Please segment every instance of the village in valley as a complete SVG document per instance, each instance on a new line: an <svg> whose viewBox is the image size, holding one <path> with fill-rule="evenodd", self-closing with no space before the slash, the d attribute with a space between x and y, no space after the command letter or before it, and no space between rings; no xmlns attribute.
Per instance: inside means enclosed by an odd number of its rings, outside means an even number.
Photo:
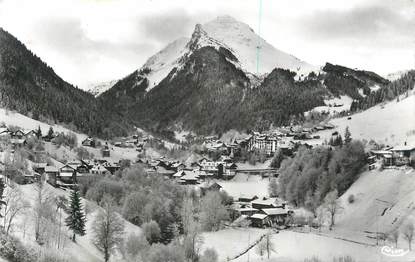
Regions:
<svg viewBox="0 0 415 262"><path fill-rule="evenodd" d="M333 118L336 125L328 121L310 124L281 127L265 132L250 132L243 134L233 131L221 136L195 136L189 133L184 140L168 141L139 129L129 136L105 140L80 134L58 126L36 125L40 122L24 118L25 128L3 123L0 128L0 176L6 185L12 185L22 197L35 196L40 182L49 185L43 190L57 199L65 195L67 199L73 190L80 190L87 211L87 221L94 219L99 209L96 204L107 194L111 194L120 203L113 207L127 220L136 223L130 217L129 208L135 208L129 195L124 196L125 179L132 174L141 176L148 181L143 183L157 183L162 188L168 184L204 203L197 212L211 216L214 208L218 210L210 226L204 225L199 232L200 243L193 248L213 249L221 261L243 261L248 256L254 257L273 256L273 251L266 251L265 243L276 250L283 242L291 246L284 249L284 254L302 260L317 254L323 257L333 257L331 253L321 252L322 246L315 245L316 239L325 245L340 245L338 256L352 259L354 249L360 250L356 258L377 257L382 244L391 243L392 236L405 229L403 221L398 229L392 229L394 222L407 219L406 215L400 215L413 203L409 196L400 203L394 191L387 184L394 183L405 185L412 191L414 170L415 146L406 141L390 146L373 140L354 140L348 126L359 115L346 115L339 124L338 118ZM332 154L329 167L333 161L345 162L338 166L338 170L355 169L346 162L353 161L361 177L354 178L354 183L332 180L341 188L345 182L350 187L340 195L337 191L329 192L320 200L298 199L290 181L292 172L291 164L301 161L313 161L320 154ZM70 234L60 222L51 228L52 232L45 231L43 237L62 231L69 236L48 237L48 240L36 240L48 246L58 245L93 261L99 261L96 254L79 250L69 239ZM27 229L18 230L21 224L20 220L27 216L28 203L19 198L25 204L15 210L14 216L6 215L9 230L27 242ZM301 245L311 246L310 251L296 256L293 248L299 236L302 240ZM146 242L158 241L170 235L168 226L154 239L149 235ZM81 234L78 241L93 243L93 233L87 233L87 238ZM142 233L131 233L140 230L130 223L131 237ZM403 234L394 239L405 246L405 238ZM381 211L378 206L365 206L373 201L383 208L390 207ZM114 258L120 259L127 255L113 253ZM18 113L10 112L14 119L22 118ZM366 189L377 191L373 195L364 193ZM140 225L144 228L149 226L143 220ZM224 243L220 239L227 239L234 244ZM370 223L372 219L379 220L376 224ZM316 154L308 160L307 154ZM373 183L374 190L369 187L368 183ZM53 223L45 217L45 223ZM208 223L200 217L200 223Z"/></svg>
<svg viewBox="0 0 415 262"><path fill-rule="evenodd" d="M413 1L306 1L190 1L134 1L0 0L0 262L414 262L415 257L415 72L412 59L413 42L408 33L413 31Z"/></svg>
<svg viewBox="0 0 415 262"><path fill-rule="evenodd" d="M43 180L56 190L67 191L81 187L85 182L107 177L118 177L124 169L137 166L148 176L159 177L177 184L202 196L212 192L221 192L226 195L228 218L220 228L233 228L244 227L273 229L277 233L281 230L304 232L304 226L320 233L324 223L320 217L309 220L310 211L294 206L281 196L278 189L280 172L279 167L283 159L295 156L300 149L325 148L331 151L342 144L342 135L335 126L329 123L323 123L310 127L293 126L280 128L266 133L252 132L247 135L237 135L230 139L226 137L223 142L218 136L191 137L192 143L172 143L138 130L136 134L123 138L106 141L86 136L78 142L75 133L54 132L52 127L43 130L39 127L29 130L3 124L0 130L1 147L0 174L7 184L11 178L20 185L30 185ZM366 168L369 172L386 169L403 169L409 171L414 164L415 147L406 143L393 147L382 145L373 142L366 145L365 154ZM244 254L260 242L252 240L246 250L239 250ZM62 149L68 152L59 156L54 152ZM321 132L329 133L330 137L321 137ZM25 161L23 169L16 161ZM261 240L265 235L257 235ZM343 138L350 135L344 133Z"/></svg>

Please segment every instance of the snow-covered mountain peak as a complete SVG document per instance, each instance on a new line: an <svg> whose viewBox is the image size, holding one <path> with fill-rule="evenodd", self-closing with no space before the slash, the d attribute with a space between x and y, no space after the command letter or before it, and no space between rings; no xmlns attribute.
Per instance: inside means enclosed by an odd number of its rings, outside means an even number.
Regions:
<svg viewBox="0 0 415 262"><path fill-rule="evenodd" d="M224 15L204 24L196 24L194 30L190 39L185 37L179 38L148 59L141 69L137 70L137 74L142 78L147 78L149 83L146 91L150 90L168 76L169 73L175 68L180 69L190 55L195 51L206 46L211 46L218 50L223 47L230 52L234 59L228 60L242 70L249 76L262 77L276 68L288 69L297 72L297 75L308 74L308 73L319 69L291 55L276 49L255 33L253 29L246 24L237 20L230 16Z"/></svg>
<svg viewBox="0 0 415 262"><path fill-rule="evenodd" d="M222 43L232 50L232 51L238 59L243 70L250 73L261 75L269 73L276 68L282 68L297 72L297 74L307 74L312 71L318 70L319 69L293 56L275 48L254 32L254 30L248 25L229 16L220 16L215 19L202 25L204 31L212 38Z"/></svg>
<svg viewBox="0 0 415 262"><path fill-rule="evenodd" d="M206 46L210 46L215 48L218 49L221 47L225 48L232 52L232 48L228 46L224 43L219 40L212 37L205 31L204 27L200 24L196 24L194 31L192 34L192 38L191 39L186 46L186 47L190 53L202 47Z"/></svg>

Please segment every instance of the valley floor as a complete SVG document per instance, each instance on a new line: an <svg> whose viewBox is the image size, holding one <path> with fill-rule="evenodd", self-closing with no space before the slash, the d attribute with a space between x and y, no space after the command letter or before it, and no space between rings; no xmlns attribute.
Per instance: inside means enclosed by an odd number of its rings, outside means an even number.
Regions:
<svg viewBox="0 0 415 262"><path fill-rule="evenodd" d="M335 257L350 256L359 262L388 261L397 261L396 258L386 256L381 253L381 246L366 245L338 239L330 235L326 236L315 233L305 233L290 231L282 231L272 235L272 242L276 251L271 254L269 261L281 261L287 262L292 261L302 261L316 257L324 261L332 261ZM256 240L268 230L260 229L228 229L217 232L203 234L205 242L204 248L213 247L218 251L220 257L220 261L224 261L235 256ZM255 247L248 253L233 261L241 262L246 261L256 262L257 261L268 261L262 259L257 253ZM412 252L400 257L398 261L412 261L415 259L415 252ZM332 234L337 234L333 231Z"/></svg>

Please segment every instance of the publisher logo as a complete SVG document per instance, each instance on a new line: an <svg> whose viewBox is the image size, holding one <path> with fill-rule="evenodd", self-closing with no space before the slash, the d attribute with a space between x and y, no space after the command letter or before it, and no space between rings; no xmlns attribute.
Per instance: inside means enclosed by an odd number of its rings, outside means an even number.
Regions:
<svg viewBox="0 0 415 262"><path fill-rule="evenodd" d="M407 253L408 255L409 250L407 250L395 248L388 246L383 246L381 249L381 253L386 256L391 257L401 257L406 255Z"/></svg>

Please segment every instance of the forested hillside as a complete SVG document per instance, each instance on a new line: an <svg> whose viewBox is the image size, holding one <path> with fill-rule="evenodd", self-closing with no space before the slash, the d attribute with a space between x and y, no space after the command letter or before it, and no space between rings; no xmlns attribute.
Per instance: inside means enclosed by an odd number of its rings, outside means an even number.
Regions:
<svg viewBox="0 0 415 262"><path fill-rule="evenodd" d="M366 157L363 144L359 141L350 141L346 140L345 144L337 147L333 150L328 148L318 147L313 149L301 148L293 158L288 158L282 161L280 171L281 175L279 181L279 192L280 196L297 206L303 206L313 211L321 204L328 193L335 190L337 194L341 195L357 180L366 162Z"/></svg>
<svg viewBox="0 0 415 262"><path fill-rule="evenodd" d="M414 89L415 83L415 71L411 70L398 79L382 87L376 91L371 93L363 99L359 101L352 102L351 110L353 111L360 110L364 110L373 106L380 103L387 101L392 100L403 94L409 95L410 90Z"/></svg>
<svg viewBox="0 0 415 262"><path fill-rule="evenodd" d="M111 111L105 112L92 95L69 84L63 80L46 64L39 58L27 49L21 42L4 30L0 28L0 106L20 112L33 118L45 121L52 121L56 123L63 123L75 129L91 135L104 136L110 136L123 133L125 129L122 119L118 119L117 125L110 119L115 119Z"/></svg>
<svg viewBox="0 0 415 262"><path fill-rule="evenodd" d="M185 63L182 68L174 68L166 78L148 92L144 91L148 84L147 79L142 77L137 71L121 80L112 88L103 94L99 98L107 108L129 118L138 126L144 127L154 132L160 133L176 129L192 130L200 134L221 133L234 128L241 131L254 130L266 130L272 125L286 125L295 120L302 121L303 113L319 106L323 106L325 98L341 95L347 95L359 100L364 99L359 93L359 88L370 92L370 86L375 85L384 86L388 81L373 73L364 71L357 71L339 66L327 64L320 75L312 74L300 80L295 80L296 74L288 70L280 69L274 69L256 88L245 73L235 66L232 54L221 49L217 50L212 47L203 47L196 50L188 57L184 59Z"/></svg>
<svg viewBox="0 0 415 262"><path fill-rule="evenodd" d="M389 81L381 77L375 73L368 71L359 70L355 70L345 67L339 65L335 65L328 63L323 67L324 77L324 83L327 87L333 94L337 96L343 94L345 94L356 100L361 100L365 96L371 94L371 87L377 85L381 87L387 85ZM363 92L363 97L362 95L359 91Z"/></svg>
<svg viewBox="0 0 415 262"><path fill-rule="evenodd" d="M294 81L295 73L288 70L280 69L275 69L267 76L258 88L253 89L249 89L241 109L242 115L245 119L245 123L249 123L249 127L258 130L267 130L272 124L277 125L283 125L288 124L294 118L301 119L304 112L318 106L324 105L324 97L330 95L330 93L317 78L308 77L301 81Z"/></svg>

